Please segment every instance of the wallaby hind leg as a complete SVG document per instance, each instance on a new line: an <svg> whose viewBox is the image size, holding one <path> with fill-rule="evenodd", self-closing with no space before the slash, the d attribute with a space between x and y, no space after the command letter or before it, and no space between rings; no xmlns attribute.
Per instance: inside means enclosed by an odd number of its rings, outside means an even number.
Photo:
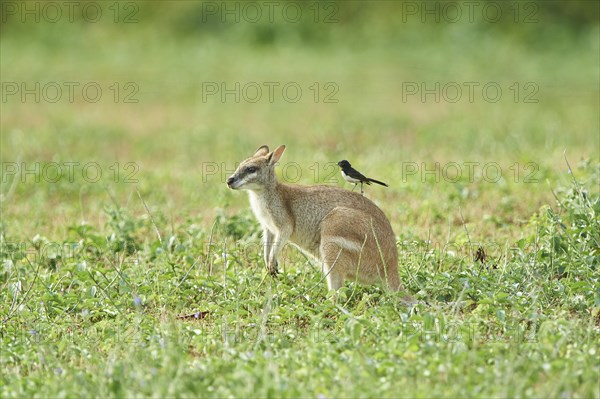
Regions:
<svg viewBox="0 0 600 399"><path fill-rule="evenodd" d="M331 291L336 291L343 286L344 280L343 276L333 270L329 269L331 271L329 272L325 272L329 274L327 274L327 281L328 289Z"/></svg>
<svg viewBox="0 0 600 399"><path fill-rule="evenodd" d="M355 280L364 284L381 284L392 291L403 290L399 281L397 247L391 229L380 219L375 219L363 211L342 207L335 207L323 220L321 230L321 253L325 262L331 264L334 258L339 257L336 267L345 279Z"/></svg>
<svg viewBox="0 0 600 399"><path fill-rule="evenodd" d="M340 246L330 241L325 240L321 243L320 250L322 258L322 271L326 277L329 290L337 290L343 286L344 280L344 273L346 266L349 261L348 256Z"/></svg>
<svg viewBox="0 0 600 399"><path fill-rule="evenodd" d="M359 222L354 224L353 229L360 225L360 219L355 211L345 208L336 208L326 216L322 223L321 236L320 252L323 264L323 272L327 277L328 286L330 290L338 290L343 284L345 279L356 278L357 270L362 268L361 261L361 253L364 248L365 238L360 239L361 233L358 232L361 228L349 231L347 221L355 219Z"/></svg>

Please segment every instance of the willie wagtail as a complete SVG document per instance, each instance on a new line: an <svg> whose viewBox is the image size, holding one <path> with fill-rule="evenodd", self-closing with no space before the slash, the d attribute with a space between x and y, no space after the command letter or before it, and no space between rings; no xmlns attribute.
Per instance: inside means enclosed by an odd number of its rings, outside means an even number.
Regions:
<svg viewBox="0 0 600 399"><path fill-rule="evenodd" d="M361 185L361 194L363 194L363 183L370 185L372 182L383 186L388 187L388 184L371 178L366 177L356 170L352 168L350 163L346 160L342 160L336 164L341 168L341 173L345 180L350 183L354 184L353 192L359 182Z"/></svg>

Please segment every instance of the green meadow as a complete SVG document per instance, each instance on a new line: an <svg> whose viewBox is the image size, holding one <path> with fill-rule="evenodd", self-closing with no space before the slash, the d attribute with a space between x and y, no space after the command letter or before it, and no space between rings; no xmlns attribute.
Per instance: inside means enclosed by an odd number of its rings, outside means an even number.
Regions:
<svg viewBox="0 0 600 399"><path fill-rule="evenodd" d="M600 36L598 3L583 1L529 2L313 1L239 2L161 1L79 2L0 1L1 159L0 220L0 397L526 397L599 398L600 340ZM262 258L260 228L250 210L246 193L227 189L225 179L262 144L288 146L276 171L280 180L298 184L327 184L353 189L342 178L335 163L344 158L368 176L387 182L391 187L367 186L364 193L388 215L397 237L401 282L420 303L406 307L400 294L347 282L336 296L328 292L319 264L288 245L283 251L278 277L268 275Z"/></svg>

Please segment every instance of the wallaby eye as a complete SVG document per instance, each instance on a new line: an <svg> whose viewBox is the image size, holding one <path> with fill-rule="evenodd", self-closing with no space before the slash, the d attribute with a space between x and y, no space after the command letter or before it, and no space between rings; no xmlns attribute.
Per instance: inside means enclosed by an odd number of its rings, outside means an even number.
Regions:
<svg viewBox="0 0 600 399"><path fill-rule="evenodd" d="M259 168L252 166L250 166L246 168L246 173L255 173L258 169Z"/></svg>

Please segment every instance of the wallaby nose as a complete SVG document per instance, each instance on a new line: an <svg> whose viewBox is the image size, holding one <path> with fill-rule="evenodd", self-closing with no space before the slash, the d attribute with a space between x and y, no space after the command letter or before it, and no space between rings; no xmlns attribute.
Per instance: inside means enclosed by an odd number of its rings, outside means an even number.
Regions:
<svg viewBox="0 0 600 399"><path fill-rule="evenodd" d="M235 180L234 177L229 177L226 182L227 186L230 187L231 187L231 186Z"/></svg>

